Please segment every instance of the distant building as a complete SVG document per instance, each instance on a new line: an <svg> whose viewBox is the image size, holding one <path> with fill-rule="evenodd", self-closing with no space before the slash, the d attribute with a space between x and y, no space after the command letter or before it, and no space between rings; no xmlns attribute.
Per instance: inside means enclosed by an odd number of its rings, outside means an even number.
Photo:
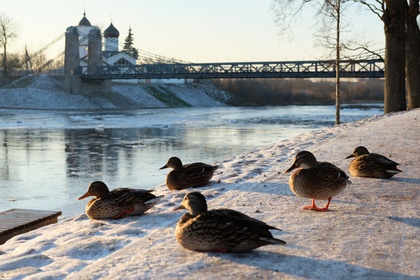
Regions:
<svg viewBox="0 0 420 280"><path fill-rule="evenodd" d="M103 63L110 65L136 65L136 59L127 53L123 51L119 51L119 43L118 38L120 34L118 30L114 26L111 22L109 27L104 31L103 35L105 39L105 48L103 52Z"/></svg>
<svg viewBox="0 0 420 280"><path fill-rule="evenodd" d="M79 34L79 50L80 66L87 66L88 45L88 37L89 31L95 27L91 25L90 21L86 18L85 12L83 17L80 21L77 27Z"/></svg>
<svg viewBox="0 0 420 280"><path fill-rule="evenodd" d="M112 23L106 28L102 34L103 45L102 52L100 59L102 61L102 65L107 66L107 65L116 66L123 66L136 65L136 59L124 51L119 51L119 37L120 33L116 27ZM84 13L82 18L76 27L79 33L79 49L80 67L88 67L88 51L89 39L88 35L91 30L95 28L99 30L99 28L91 25L90 21L86 17L86 13ZM190 83L194 81L191 79L154 79L150 80L128 79L126 80L117 80L121 82L134 83ZM120 69L124 71L124 67Z"/></svg>
<svg viewBox="0 0 420 280"><path fill-rule="evenodd" d="M118 66L125 65L136 65L136 59L131 56L127 53L123 51L119 51L119 40L118 40L120 33L111 22L109 27L105 29L103 33L104 43L104 47L102 51L102 61L104 65L114 65ZM88 49L88 45L89 41L88 35L91 29L98 28L91 25L90 21L86 18L86 14L84 13L82 18L79 22L77 28L80 34L79 39L79 48L80 66L87 66Z"/></svg>

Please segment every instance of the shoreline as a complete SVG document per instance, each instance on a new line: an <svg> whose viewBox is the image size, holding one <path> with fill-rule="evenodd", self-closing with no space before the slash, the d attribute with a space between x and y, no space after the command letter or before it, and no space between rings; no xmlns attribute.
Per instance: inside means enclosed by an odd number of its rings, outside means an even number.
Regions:
<svg viewBox="0 0 420 280"><path fill-rule="evenodd" d="M420 160L420 109L381 116L377 116L329 128L324 128L244 153L218 163L220 167L209 186L197 189L205 195L211 208L230 208L243 212L281 229L283 233L273 233L287 242L287 246L266 246L247 254L198 253L183 249L174 239L174 226L183 213L173 212L172 209L180 204L184 194L192 190L171 192L163 184L155 187L155 194L165 196L161 202L143 216L111 221L90 221L84 213L58 223L13 238L0 247L0 269L6 279L54 277L59 279L94 278L117 279L160 278L207 279L222 278L287 278L291 279L312 278L327 278L332 274L338 279L371 278L418 279L420 272L419 210ZM293 156L300 150L310 150L319 160L334 163L348 173L349 160L344 159L358 145L364 145L372 152L380 153L400 163L401 173L391 179L372 179L349 177L353 183L331 201L330 212L320 213L300 209L310 201L294 196L288 186L289 175L284 173L291 163Z"/></svg>
<svg viewBox="0 0 420 280"><path fill-rule="evenodd" d="M115 82L111 87L111 92L102 92L90 95L86 94L78 93L71 94L63 90L63 82L53 76L44 74L37 76L29 77L30 82L16 81L10 85L0 88L0 107L4 109L51 110L63 109L68 110L105 109L131 109L154 108L189 107L200 107L229 106L225 103L233 97L228 93L218 89L210 83L188 84L182 84L178 83L170 84L159 83L153 84L135 84Z"/></svg>

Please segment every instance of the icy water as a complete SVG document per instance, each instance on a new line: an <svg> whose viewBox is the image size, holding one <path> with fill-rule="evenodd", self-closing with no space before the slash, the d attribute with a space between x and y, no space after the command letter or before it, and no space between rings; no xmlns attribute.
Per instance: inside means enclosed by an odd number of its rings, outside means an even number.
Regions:
<svg viewBox="0 0 420 280"><path fill-rule="evenodd" d="M248 150L257 148L319 128L335 125L335 106L286 106L282 107L233 108L229 107L211 108L165 109L72 111L16 110L0 109L0 137L2 144L0 151L0 211L16 208L51 210L61 210L64 218L83 212L87 200L77 201L77 198L85 192L89 183L95 180L101 180L107 183L110 188L121 187L143 188L150 189L157 185L163 184L168 170L159 170L171 156L179 156L184 163L196 161L213 163L232 157ZM341 114L341 122L348 122L383 113L383 107L366 105L361 107L343 107Z"/></svg>

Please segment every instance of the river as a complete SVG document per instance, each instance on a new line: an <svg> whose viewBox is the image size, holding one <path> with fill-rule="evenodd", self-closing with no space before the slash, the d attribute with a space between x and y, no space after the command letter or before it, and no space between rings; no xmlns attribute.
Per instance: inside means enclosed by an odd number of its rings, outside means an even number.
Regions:
<svg viewBox="0 0 420 280"><path fill-rule="evenodd" d="M163 184L168 170L159 170L171 156L179 156L184 163L198 161L213 163L229 158L249 150L254 149L316 129L335 125L335 106L284 106L280 107L237 107L170 109L106 110L77 111L59 110L18 110L0 109L0 137L2 144L0 151L0 211L16 208L51 210L61 210L64 218L83 212L86 201L77 201L77 197L85 192L89 183L95 180L101 180L107 183L110 188L125 187L150 189L157 185ZM341 122L352 122L370 116L383 114L383 106L377 104L360 106L343 106L341 113Z"/></svg>

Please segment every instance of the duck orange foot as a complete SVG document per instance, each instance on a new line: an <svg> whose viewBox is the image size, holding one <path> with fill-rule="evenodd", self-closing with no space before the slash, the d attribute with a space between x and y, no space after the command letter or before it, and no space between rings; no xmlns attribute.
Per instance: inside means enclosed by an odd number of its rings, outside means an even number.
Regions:
<svg viewBox="0 0 420 280"><path fill-rule="evenodd" d="M317 207L315 201L315 199L312 199L312 205L306 206L305 206L302 208L306 210L323 211L328 211L329 205L332 198L333 197L329 197L326 205L324 206L326 207L321 208Z"/></svg>

